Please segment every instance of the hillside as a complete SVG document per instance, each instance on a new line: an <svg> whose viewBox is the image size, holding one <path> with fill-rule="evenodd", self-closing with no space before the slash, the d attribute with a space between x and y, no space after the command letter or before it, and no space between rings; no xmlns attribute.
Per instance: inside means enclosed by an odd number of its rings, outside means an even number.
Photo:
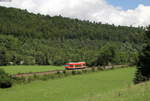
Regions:
<svg viewBox="0 0 150 101"><path fill-rule="evenodd" d="M113 45L113 50L116 52L110 62L114 64L120 64L135 63L138 55L138 51L140 51L142 46L144 29L141 27L138 28L122 26L117 26L86 21L82 21L75 19L65 18L61 16L56 16L52 17L47 15L46 16L39 14L35 14L27 12L29 11L11 8L0 7L0 57L1 57L0 61L0 65L19 64L32 65L36 64L41 65L61 65L65 63L63 62L70 61L86 61L90 65L99 65L98 60L99 56L104 49L109 50ZM107 55L110 57L113 55ZM110 52L105 51L108 53Z"/></svg>

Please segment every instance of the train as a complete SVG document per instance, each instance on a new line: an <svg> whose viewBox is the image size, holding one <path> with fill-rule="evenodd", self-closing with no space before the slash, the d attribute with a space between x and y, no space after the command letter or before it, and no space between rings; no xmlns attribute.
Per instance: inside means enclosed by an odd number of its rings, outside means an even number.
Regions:
<svg viewBox="0 0 150 101"><path fill-rule="evenodd" d="M86 68L86 62L68 62L70 63L65 63L64 67L65 67L66 70L73 70L78 69L82 69Z"/></svg>

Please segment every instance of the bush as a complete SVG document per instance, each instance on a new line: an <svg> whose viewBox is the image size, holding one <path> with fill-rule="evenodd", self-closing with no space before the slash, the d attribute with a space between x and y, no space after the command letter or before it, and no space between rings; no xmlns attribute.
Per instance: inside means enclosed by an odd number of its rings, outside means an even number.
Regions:
<svg viewBox="0 0 150 101"><path fill-rule="evenodd" d="M72 75L76 75L77 73L77 71L73 70L72 73Z"/></svg>
<svg viewBox="0 0 150 101"><path fill-rule="evenodd" d="M66 74L66 70L63 70L63 74Z"/></svg>
<svg viewBox="0 0 150 101"><path fill-rule="evenodd" d="M93 71L91 72L96 72L97 71L95 67L94 66L91 70Z"/></svg>
<svg viewBox="0 0 150 101"><path fill-rule="evenodd" d="M86 69L81 71L84 73L87 73L88 71Z"/></svg>
<svg viewBox="0 0 150 101"><path fill-rule="evenodd" d="M0 69L0 88L10 88L12 85L12 78L2 69Z"/></svg>
<svg viewBox="0 0 150 101"><path fill-rule="evenodd" d="M101 67L98 67L97 70L99 71L103 71L105 69Z"/></svg>
<svg viewBox="0 0 150 101"><path fill-rule="evenodd" d="M150 80L150 77L143 76L140 70L137 70L135 74L134 83L136 84L144 82Z"/></svg>

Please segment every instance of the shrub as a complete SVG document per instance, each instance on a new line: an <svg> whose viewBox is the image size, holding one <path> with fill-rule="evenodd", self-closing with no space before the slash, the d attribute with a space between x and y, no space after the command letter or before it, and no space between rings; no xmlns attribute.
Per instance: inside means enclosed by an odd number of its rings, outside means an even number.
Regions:
<svg viewBox="0 0 150 101"><path fill-rule="evenodd" d="M96 72L98 70L94 67L92 67L91 71L94 72Z"/></svg>
<svg viewBox="0 0 150 101"><path fill-rule="evenodd" d="M63 74L66 74L66 70L63 70Z"/></svg>
<svg viewBox="0 0 150 101"><path fill-rule="evenodd" d="M101 67L98 67L97 70L99 71L103 71L105 69Z"/></svg>
<svg viewBox="0 0 150 101"><path fill-rule="evenodd" d="M63 70L63 72L64 76L68 76L72 74L69 72L66 71L68 70Z"/></svg>
<svg viewBox="0 0 150 101"><path fill-rule="evenodd" d="M82 70L83 73L87 73L89 71L85 70Z"/></svg>
<svg viewBox="0 0 150 101"><path fill-rule="evenodd" d="M77 73L74 69L72 72L72 75L76 75Z"/></svg>
<svg viewBox="0 0 150 101"><path fill-rule="evenodd" d="M134 78L134 83L137 84L142 82L147 81L147 78L143 76L140 72L141 71L137 71L135 75L137 76Z"/></svg>
<svg viewBox="0 0 150 101"><path fill-rule="evenodd" d="M60 75L61 73L61 71L57 71L56 75L57 74Z"/></svg>
<svg viewBox="0 0 150 101"><path fill-rule="evenodd" d="M10 76L2 69L0 69L0 88L10 88L12 85L12 80L11 76Z"/></svg>
<svg viewBox="0 0 150 101"><path fill-rule="evenodd" d="M78 74L83 74L83 72L82 71L78 71Z"/></svg>

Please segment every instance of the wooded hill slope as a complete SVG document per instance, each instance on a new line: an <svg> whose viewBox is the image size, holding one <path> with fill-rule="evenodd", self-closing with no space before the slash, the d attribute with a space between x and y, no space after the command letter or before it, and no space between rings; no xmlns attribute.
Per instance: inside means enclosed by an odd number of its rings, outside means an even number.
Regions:
<svg viewBox="0 0 150 101"><path fill-rule="evenodd" d="M52 17L47 15L46 16L39 14L34 14L27 11L14 8L10 8L0 7L0 65L17 64L22 64L29 65L33 64L46 65L61 65L68 61L86 61L90 65L101 65L110 63L117 64L134 63L137 61L138 51L140 51L142 46L144 29L141 27L138 28L122 26L117 26L106 24L97 23L95 22L83 21L76 19L65 18L61 16L56 16Z"/></svg>

